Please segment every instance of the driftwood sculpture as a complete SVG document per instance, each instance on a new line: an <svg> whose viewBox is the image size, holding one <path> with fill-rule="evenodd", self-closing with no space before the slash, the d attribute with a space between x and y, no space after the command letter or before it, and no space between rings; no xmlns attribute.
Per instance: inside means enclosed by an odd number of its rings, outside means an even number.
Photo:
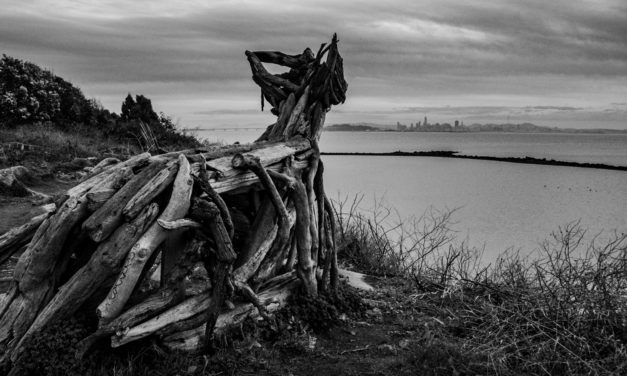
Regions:
<svg viewBox="0 0 627 376"><path fill-rule="evenodd" d="M14 279L8 292L0 296L0 355L3 361L15 360L29 341L51 322L67 318L80 308L95 310L99 319L98 330L79 344L79 357L97 340L108 337L114 347L154 335L169 349L194 350L203 348L217 334L251 316L265 317L284 303L289 294L297 291L314 296L321 290L337 288L338 271L334 240L334 218L323 187L323 166L317 145L327 111L333 106L344 102L347 85L344 79L342 62L335 35L330 45L323 44L315 55L309 48L299 55L288 55L278 52L246 52L255 81L261 88L261 106L269 102L277 119L255 143L152 155L145 153L119 163L107 160L93 169L91 176L56 200L56 210L36 218L0 237L0 261L13 253L23 251L14 271ZM156 260L160 260L160 286L147 290L146 282L155 271ZM264 68L263 63L271 63L290 68L286 74L272 75ZM204 267L208 278L189 278Z"/></svg>

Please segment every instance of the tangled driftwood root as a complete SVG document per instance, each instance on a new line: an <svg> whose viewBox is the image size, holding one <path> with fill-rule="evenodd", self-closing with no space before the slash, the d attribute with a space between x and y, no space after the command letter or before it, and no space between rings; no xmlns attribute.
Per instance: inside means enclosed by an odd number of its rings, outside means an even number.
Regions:
<svg viewBox="0 0 627 376"><path fill-rule="evenodd" d="M141 154L122 162L107 160L96 166L88 178L56 200L56 210L38 217L0 237L0 259L22 250L9 291L0 296L0 352L5 360L17 358L27 342L53 321L66 319L89 301L101 301L94 309L100 321L98 330L80 343L79 356L98 339L109 337L114 348L148 336L156 336L167 348L190 350L202 348L216 334L250 316L265 316L278 308L295 290L314 297L321 290L334 289L337 285L338 273L334 237L334 218L323 187L323 166L317 144L326 113L332 105L343 103L347 86L343 74L343 67L335 35L330 45L323 44L315 55L309 48L299 55L288 55L278 52L245 52L253 73L253 79L261 88L262 107L268 101L277 119L255 143L175 152L158 155ZM160 287L147 292L142 287L158 259L161 270ZM290 68L285 74L273 75L264 68L263 63L273 63ZM199 281L188 277L198 268L204 268L210 280Z"/></svg>

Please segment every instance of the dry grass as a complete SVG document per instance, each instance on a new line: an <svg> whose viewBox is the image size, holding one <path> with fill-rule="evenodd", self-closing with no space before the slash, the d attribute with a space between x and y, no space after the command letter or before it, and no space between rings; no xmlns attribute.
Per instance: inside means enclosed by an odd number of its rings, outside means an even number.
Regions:
<svg viewBox="0 0 627 376"><path fill-rule="evenodd" d="M495 263L485 266L480 261L481 252L456 241L450 226L454 211L441 212L430 210L413 222L389 222L392 211L376 206L373 212L363 214L359 210L360 197L335 203L338 219L341 251L346 260L370 273L401 276L414 281L416 290L415 306L435 316L444 324L436 327L438 341L426 345L466 354L459 361L480 360L473 368L489 374L507 375L511 374L582 375L627 374L627 234L615 233L604 239L597 237L584 243L585 232L576 221L559 229L540 246L540 252L532 257L524 258L517 254L503 254ZM416 357L425 357L422 349ZM458 369L469 369L460 363Z"/></svg>
<svg viewBox="0 0 627 376"><path fill-rule="evenodd" d="M10 165L21 163L27 161L66 162L75 158L94 157L100 157L107 154L126 155L131 155L140 151L137 147L129 143L124 143L104 136L97 130L84 126L76 126L70 130L63 130L51 124L38 124L34 125L24 125L13 128L0 128L0 139L8 159L6 163ZM12 149L8 144L19 143L34 146L33 150Z"/></svg>

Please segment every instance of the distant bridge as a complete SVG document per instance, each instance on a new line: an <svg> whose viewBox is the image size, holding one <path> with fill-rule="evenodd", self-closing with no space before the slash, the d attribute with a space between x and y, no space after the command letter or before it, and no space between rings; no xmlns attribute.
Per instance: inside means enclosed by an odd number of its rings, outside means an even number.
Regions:
<svg viewBox="0 0 627 376"><path fill-rule="evenodd" d="M204 128L197 127L193 128L185 128L184 131L243 131L247 131L266 130L266 127L239 127L211 128Z"/></svg>

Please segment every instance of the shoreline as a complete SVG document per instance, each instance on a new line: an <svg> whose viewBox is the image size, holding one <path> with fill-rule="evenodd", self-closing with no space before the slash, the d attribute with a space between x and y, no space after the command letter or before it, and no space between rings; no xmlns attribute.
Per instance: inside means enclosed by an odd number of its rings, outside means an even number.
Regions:
<svg viewBox="0 0 627 376"><path fill-rule="evenodd" d="M602 169L618 171L627 171L627 166L619 166L597 163L587 163L563 161L551 159L530 157L498 157L470 155L459 154L455 151L422 151L406 152L396 151L394 152L377 153L341 152L321 152L321 155L342 156L390 156L413 157L430 157L453 158L464 159L483 160L514 163L570 167L589 168Z"/></svg>

